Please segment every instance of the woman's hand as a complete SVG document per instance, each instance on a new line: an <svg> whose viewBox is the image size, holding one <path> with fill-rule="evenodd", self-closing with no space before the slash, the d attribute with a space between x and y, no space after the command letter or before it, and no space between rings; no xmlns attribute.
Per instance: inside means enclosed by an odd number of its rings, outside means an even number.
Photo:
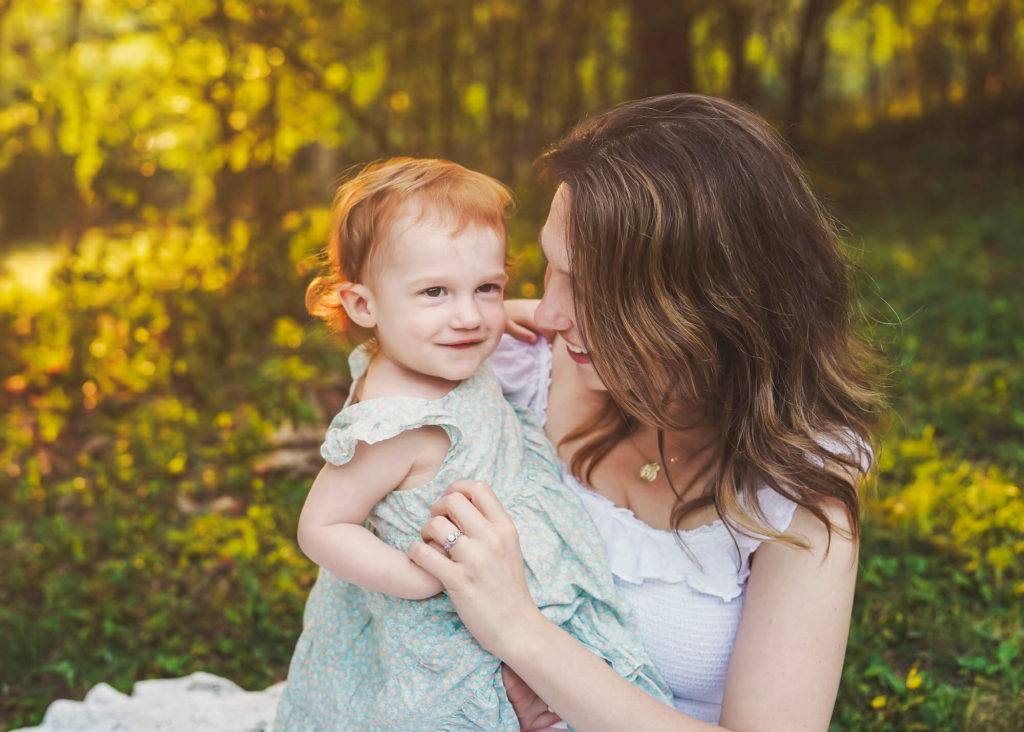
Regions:
<svg viewBox="0 0 1024 732"><path fill-rule="evenodd" d="M505 332L511 335L518 340L530 343L536 342L538 333L545 336L549 341L553 340L554 332L542 329L535 323L535 312L540 301L535 299L510 299L504 301L505 313Z"/></svg>
<svg viewBox="0 0 1024 732"><path fill-rule="evenodd" d="M675 709L650 696L617 674L611 666L538 611L528 589L516 528L489 486L479 481L457 481L432 508L433 517L422 528L423 541L417 541L408 549L411 560L441 581L465 625L483 648L507 663L517 676L505 675L506 690L523 730L538 732L556 720L545 716L548 701L559 717L578 729L607 730L637 729L654 730L706 729L705 724L695 728L678 725L681 716ZM441 549L448 537L459 529L464 533L449 547L448 555Z"/></svg>
<svg viewBox="0 0 1024 732"><path fill-rule="evenodd" d="M522 555L515 526L490 487L481 481L464 480L453 483L446 493L431 509L432 516L421 530L424 541L413 543L408 552L412 561L439 579L447 590L451 601L466 626L483 648L500 658L533 632L537 623L547 622L536 607L526 583ZM463 532L447 554L440 548L450 534L458 529Z"/></svg>

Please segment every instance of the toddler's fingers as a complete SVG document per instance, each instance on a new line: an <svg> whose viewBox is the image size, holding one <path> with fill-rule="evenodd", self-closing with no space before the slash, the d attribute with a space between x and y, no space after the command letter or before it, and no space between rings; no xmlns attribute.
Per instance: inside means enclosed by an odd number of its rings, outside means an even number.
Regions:
<svg viewBox="0 0 1024 732"><path fill-rule="evenodd" d="M438 579L446 588L450 588L456 577L458 570L454 562L446 556L439 546L432 546L422 541L414 541L409 547L408 556L414 563Z"/></svg>
<svg viewBox="0 0 1024 732"><path fill-rule="evenodd" d="M518 340L533 344L537 341L538 335L535 331L520 323L511 321L506 324L506 332Z"/></svg>

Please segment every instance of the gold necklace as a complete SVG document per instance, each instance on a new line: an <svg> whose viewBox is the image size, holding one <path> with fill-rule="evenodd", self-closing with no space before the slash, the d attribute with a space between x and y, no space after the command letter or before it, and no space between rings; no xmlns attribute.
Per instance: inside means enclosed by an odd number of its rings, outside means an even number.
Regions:
<svg viewBox="0 0 1024 732"><path fill-rule="evenodd" d="M656 461L649 461L641 465L638 472L638 476L643 482L652 483L657 479L661 469L661 465Z"/></svg>
<svg viewBox="0 0 1024 732"><path fill-rule="evenodd" d="M656 460L649 460L645 454L641 451L634 434L630 433L630 438L636 451L645 462L640 467L637 474L640 480L647 483L653 483L658 477L661 471L662 467L661 463ZM662 443L663 437L659 429L659 456L663 453ZM673 456L666 461L668 465L672 465L679 459Z"/></svg>

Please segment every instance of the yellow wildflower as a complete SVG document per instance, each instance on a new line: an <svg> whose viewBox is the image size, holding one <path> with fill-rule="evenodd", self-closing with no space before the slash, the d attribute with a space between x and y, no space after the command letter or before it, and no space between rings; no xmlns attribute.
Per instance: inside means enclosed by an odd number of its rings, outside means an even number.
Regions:
<svg viewBox="0 0 1024 732"><path fill-rule="evenodd" d="M922 678L918 672L916 665L910 669L906 681L906 688L909 690L914 690L921 686Z"/></svg>

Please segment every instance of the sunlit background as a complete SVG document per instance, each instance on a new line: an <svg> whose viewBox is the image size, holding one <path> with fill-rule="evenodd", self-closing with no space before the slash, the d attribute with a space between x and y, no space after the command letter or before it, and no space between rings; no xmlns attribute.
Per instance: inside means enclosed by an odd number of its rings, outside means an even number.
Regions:
<svg viewBox="0 0 1024 732"><path fill-rule="evenodd" d="M742 99L766 115L803 155L856 260L867 335L888 354L892 415L884 437L878 486L868 493L858 598L834 730L1020 730L1024 724L1024 504L1019 493L1024 450L1024 0L439 0L0 0L0 725L36 724L52 698L80 696L101 680L127 692L134 681L210 670L255 690L284 678L315 567L298 552L293 533L325 422L339 408L347 381L345 349L303 311L303 289L315 270L333 187L356 164L397 154L448 157L506 180L520 197L510 239L519 261L512 294L537 295L542 264L534 240L550 194L534 177L533 159L583 115L635 96L690 89Z"/></svg>

